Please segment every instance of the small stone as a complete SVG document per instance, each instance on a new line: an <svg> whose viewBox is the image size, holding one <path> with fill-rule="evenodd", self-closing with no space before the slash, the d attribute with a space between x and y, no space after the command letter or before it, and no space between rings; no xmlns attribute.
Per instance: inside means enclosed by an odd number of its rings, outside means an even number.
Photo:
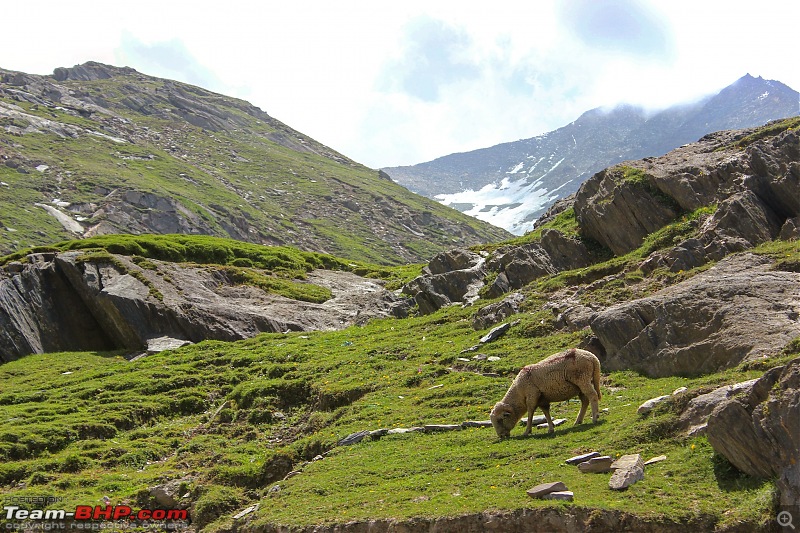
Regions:
<svg viewBox="0 0 800 533"><path fill-rule="evenodd" d="M424 430L427 432L442 431L449 431L458 430L462 429L462 424L429 424L424 426Z"/></svg>
<svg viewBox="0 0 800 533"><path fill-rule="evenodd" d="M640 454L630 454L621 457L612 463L611 468L615 470L609 481L609 488L613 490L623 490L635 483L644 478L644 465Z"/></svg>
<svg viewBox="0 0 800 533"><path fill-rule="evenodd" d="M488 355L483 353L479 353L479 354L474 355L473 360L481 361L479 360L486 360L488 357Z"/></svg>
<svg viewBox="0 0 800 533"><path fill-rule="evenodd" d="M457 361L464 362L471 362L471 360L467 358L462 357L458 357L457 360Z"/></svg>
<svg viewBox="0 0 800 533"><path fill-rule="evenodd" d="M236 520L240 519L249 514L259 509L259 504L255 504L241 511L232 517L235 521Z"/></svg>
<svg viewBox="0 0 800 533"><path fill-rule="evenodd" d="M572 457L566 460L566 464L577 465L590 459L600 456L600 452L593 451L588 453Z"/></svg>
<svg viewBox="0 0 800 533"><path fill-rule="evenodd" d="M323 460L324 458L324 456L322 455L316 455L312 460L312 462L317 462L315 461Z"/></svg>
<svg viewBox="0 0 800 533"><path fill-rule="evenodd" d="M485 420L483 421L465 421L462 423L462 427L467 428L473 428L492 427L492 423L491 420Z"/></svg>
<svg viewBox="0 0 800 533"><path fill-rule="evenodd" d="M543 415L534 415L532 419L532 425L536 425L541 424L541 423L546 421L546 417ZM521 426L525 426L527 423L527 417L523 417L519 422L518 424Z"/></svg>
<svg viewBox="0 0 800 533"><path fill-rule="evenodd" d="M663 401L670 396L663 396L657 397L648 400L638 407L637 414L644 415L650 412L655 406Z"/></svg>
<svg viewBox="0 0 800 533"><path fill-rule="evenodd" d="M645 462L644 461L644 466L646 466L663 461L667 459L667 455L659 455L661 456L654 457Z"/></svg>
<svg viewBox="0 0 800 533"><path fill-rule="evenodd" d="M413 432L417 432L424 431L424 427L413 427L409 428L398 428L390 429L387 434L403 434Z"/></svg>
<svg viewBox="0 0 800 533"><path fill-rule="evenodd" d="M532 498L538 498L550 493L558 491L567 491L567 486L563 482L557 481L538 485L526 491L528 495Z"/></svg>
<svg viewBox="0 0 800 533"><path fill-rule="evenodd" d="M612 457L608 456L599 456L578 464L578 469L583 473L605 473L611 471L611 466L614 461Z"/></svg>
<svg viewBox="0 0 800 533"><path fill-rule="evenodd" d="M501 359L501 358L497 356L488 356L486 360L490 362L494 362L502 360Z"/></svg>
<svg viewBox="0 0 800 533"><path fill-rule="evenodd" d="M441 388L445 385L442 384L438 384L427 388L427 390L431 390Z"/></svg>
<svg viewBox="0 0 800 533"><path fill-rule="evenodd" d="M388 434L389 430L388 428L381 428L381 429L370 431L369 436L373 439L378 439Z"/></svg>
<svg viewBox="0 0 800 533"><path fill-rule="evenodd" d="M566 419L553 419L553 426L558 426L566 422ZM536 427L540 429L544 429L548 428L548 424L546 422L544 423L538 424Z"/></svg>
<svg viewBox="0 0 800 533"><path fill-rule="evenodd" d="M679 387L679 388L674 391L673 391L672 395L677 395L682 393L688 390L688 388L686 387Z"/></svg>
<svg viewBox="0 0 800 533"><path fill-rule="evenodd" d="M571 491L555 491L542 496L541 495L541 499L550 500L573 501L574 497L574 493Z"/></svg>

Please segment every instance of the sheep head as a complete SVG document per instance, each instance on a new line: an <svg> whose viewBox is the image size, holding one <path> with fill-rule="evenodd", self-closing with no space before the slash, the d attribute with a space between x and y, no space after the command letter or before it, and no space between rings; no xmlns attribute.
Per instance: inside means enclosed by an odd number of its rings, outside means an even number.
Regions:
<svg viewBox="0 0 800 533"><path fill-rule="evenodd" d="M490 419L495 430L499 438L508 438L518 419L515 415L511 406L503 402L498 402L493 408L490 414Z"/></svg>

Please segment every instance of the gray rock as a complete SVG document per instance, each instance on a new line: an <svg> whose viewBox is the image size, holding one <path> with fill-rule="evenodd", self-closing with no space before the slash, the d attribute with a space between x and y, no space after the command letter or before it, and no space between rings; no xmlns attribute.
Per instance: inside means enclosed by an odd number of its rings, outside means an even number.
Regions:
<svg viewBox="0 0 800 533"><path fill-rule="evenodd" d="M566 419L561 418L557 418L552 420L553 424L553 426L558 426L566 422ZM546 422L544 423L538 424L535 426L539 429L545 429L549 427L547 423Z"/></svg>
<svg viewBox="0 0 800 533"><path fill-rule="evenodd" d="M566 464L575 465L579 464L595 457L599 457L601 453L594 451L588 453L576 456L570 458L565 461Z"/></svg>
<svg viewBox="0 0 800 533"><path fill-rule="evenodd" d="M441 308L456 302L464 302L471 303L478 295L478 291L483 285L483 280L486 274L484 267L484 258L477 254L464 250L457 249L439 254L423 270L423 274L405 285L402 290L404 294L412 296L418 305L420 313L429 314Z"/></svg>
<svg viewBox="0 0 800 533"><path fill-rule="evenodd" d="M609 481L609 488L613 490L623 490L644 478L644 465L640 454L633 454L629 455L624 455L612 463L611 467L614 471Z"/></svg>
<svg viewBox="0 0 800 533"><path fill-rule="evenodd" d="M462 424L428 424L423 427L426 432L433 432L450 431L459 430L463 429Z"/></svg>
<svg viewBox="0 0 800 533"><path fill-rule="evenodd" d="M650 399L646 401L638 407L637 412L639 415L643 415L647 414L657 405L670 397L667 395L665 395Z"/></svg>
<svg viewBox="0 0 800 533"><path fill-rule="evenodd" d="M667 455L662 455L651 458L643 463L645 467L650 465L653 464L664 461L667 459Z"/></svg>
<svg viewBox="0 0 800 533"><path fill-rule="evenodd" d="M146 342L147 352L151 354L167 350L175 349L192 344L192 342L184 339L178 339L167 336L163 336L155 338L149 339Z"/></svg>
<svg viewBox="0 0 800 533"><path fill-rule="evenodd" d="M612 470L611 466L614 460L611 456L598 456L577 465L579 470L583 473L605 473Z"/></svg>
<svg viewBox="0 0 800 533"><path fill-rule="evenodd" d="M414 427L410 428L398 428L390 429L387 434L401 434L424 431L424 427Z"/></svg>
<svg viewBox="0 0 800 533"><path fill-rule="evenodd" d="M779 237L783 240L787 241L800 239L800 217L794 217L786 220L780 230Z"/></svg>
<svg viewBox="0 0 800 533"><path fill-rule="evenodd" d="M540 484L526 491L528 495L532 498L539 498L550 493L560 491L566 491L567 487L562 481Z"/></svg>
<svg viewBox="0 0 800 533"><path fill-rule="evenodd" d="M574 493L571 491L555 491L544 495L540 497L541 499L548 500L569 501L573 501L574 497Z"/></svg>
<svg viewBox="0 0 800 533"><path fill-rule="evenodd" d="M749 254L742 254L727 258L714 267L683 282L662 290L651 296L613 306L597 314L590 325L605 349L606 355L601 360L604 371L632 369L653 377L676 375L694 375L715 371L779 352L785 345L800 334L800 323L796 318L800 312L800 301L785 296L800 291L800 273L772 270L770 258Z"/></svg>
<svg viewBox="0 0 800 533"><path fill-rule="evenodd" d="M482 421L465 421L462 423L462 427L467 428L485 428L492 427L492 423L491 420L484 420Z"/></svg>
<svg viewBox="0 0 800 533"><path fill-rule="evenodd" d="M364 430L362 431L356 432L348 435L342 439L337 442L338 446L346 446L355 444L360 442L366 437L370 435L370 430Z"/></svg>
<svg viewBox="0 0 800 533"><path fill-rule="evenodd" d="M726 399L714 409L708 420L707 434L709 442L716 451L727 458L737 469L749 475L762 478L777 478L781 505L796 505L800 498L800 478L797 466L800 462L800 357L783 366L771 369L738 396Z"/></svg>
<svg viewBox="0 0 800 533"><path fill-rule="evenodd" d="M472 325L474 330L480 330L492 326L513 315L519 313L520 305L524 300L524 295L518 292L509 295L501 301L486 306L476 312L472 319Z"/></svg>
<svg viewBox="0 0 800 533"><path fill-rule="evenodd" d="M494 328L481 338L479 342L482 343L486 343L491 342L503 336L509 330L513 323L505 323L501 325Z"/></svg>
<svg viewBox="0 0 800 533"><path fill-rule="evenodd" d="M187 479L179 479L177 480L173 480L157 486L151 487L149 490L150 495L160 507L170 509L179 508L181 497L181 487L187 483Z"/></svg>
<svg viewBox="0 0 800 533"><path fill-rule="evenodd" d="M704 433L706 424L709 416L717 406L727 399L735 396L740 393L748 391L757 380L757 379L747 381L720 387L708 393L697 396L691 399L679 417L678 428L682 430L689 428L693 436Z"/></svg>

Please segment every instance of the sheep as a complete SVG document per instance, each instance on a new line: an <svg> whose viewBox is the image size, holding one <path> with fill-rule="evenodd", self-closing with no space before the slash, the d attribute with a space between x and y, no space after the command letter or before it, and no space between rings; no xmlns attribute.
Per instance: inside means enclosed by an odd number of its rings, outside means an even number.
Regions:
<svg viewBox="0 0 800 533"><path fill-rule="evenodd" d="M528 418L524 436L530 435L533 415L537 407L541 409L548 423L548 433L554 433L554 427L549 410L551 402L565 401L576 396L581 399L582 405L575 424L581 424L585 415L588 404L591 403L593 424L598 421L598 402L601 398L600 385L600 363L596 356L588 351L573 348L547 357L538 363L525 366L519 373L502 400L493 407L490 417L498 436L502 439L510 436L511 431L527 410Z"/></svg>

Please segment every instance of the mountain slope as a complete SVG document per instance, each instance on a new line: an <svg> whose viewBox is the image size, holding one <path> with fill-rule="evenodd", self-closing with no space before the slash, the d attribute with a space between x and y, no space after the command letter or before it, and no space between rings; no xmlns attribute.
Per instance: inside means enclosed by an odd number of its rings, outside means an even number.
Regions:
<svg viewBox="0 0 800 533"><path fill-rule="evenodd" d="M587 112L568 125L540 136L464 153L448 155L419 165L382 169L394 179L411 190L440 201L478 218L520 234L532 229L533 223L553 201L575 192L586 179L602 169L625 160L661 155L714 131L758 126L770 120L798 115L800 94L779 82L755 78L748 74L716 95L692 104L671 107L652 115L642 108L625 105L606 111L598 108Z"/></svg>
<svg viewBox="0 0 800 533"><path fill-rule="evenodd" d="M418 262L453 244L474 244L508 236L502 231L409 192L378 172L365 167L281 123L251 104L189 85L144 75L132 69L89 63L71 68L58 68L51 77L0 70L0 228L0 253L70 238L115 233L178 233L215 235L263 244L288 244L307 250L384 263Z"/></svg>

